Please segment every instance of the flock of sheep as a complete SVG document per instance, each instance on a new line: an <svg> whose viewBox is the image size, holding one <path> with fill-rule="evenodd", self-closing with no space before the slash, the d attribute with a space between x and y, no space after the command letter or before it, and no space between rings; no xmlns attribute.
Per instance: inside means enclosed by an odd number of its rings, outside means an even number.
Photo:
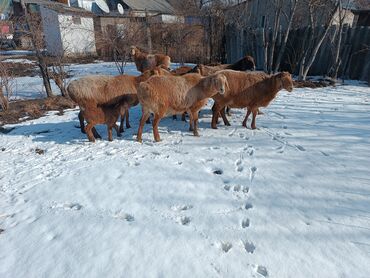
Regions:
<svg viewBox="0 0 370 278"><path fill-rule="evenodd" d="M133 46L130 51L137 68L142 74L138 76L123 75L115 76L95 75L83 77L70 83L68 87L69 96L80 106L79 120L82 132L87 134L89 141L94 142L96 138L101 138L93 126L97 124L106 124L108 128L108 140L112 141L112 127L116 130L118 137L123 130L124 120L126 118L126 128L130 128L129 119L129 108L141 103L142 109L142 115L136 139L141 143L143 128L153 112L153 132L155 141L160 141L158 126L161 119L168 115L183 114L187 112L190 118L190 129L195 136L199 136L198 129L198 113L210 97L214 99L212 122L211 127L216 129L219 115L221 115L225 125L230 125L225 113L225 107L234 108L247 108L247 113L242 125L246 127L248 117L252 112L253 116L251 126L252 130L256 128L256 117L260 107L266 107L275 97L282 88L290 92L293 90L293 82L290 74L285 72L269 75L262 72L254 72L255 66L253 58L248 55L233 64L227 65L198 65L193 68L184 66L170 72L170 57L162 54L148 54ZM119 117L121 117L120 128L116 123Z"/></svg>

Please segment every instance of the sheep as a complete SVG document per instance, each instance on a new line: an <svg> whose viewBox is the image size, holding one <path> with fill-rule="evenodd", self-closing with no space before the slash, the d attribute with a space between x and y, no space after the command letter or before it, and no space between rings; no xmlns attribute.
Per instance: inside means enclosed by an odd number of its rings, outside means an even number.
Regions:
<svg viewBox="0 0 370 278"><path fill-rule="evenodd" d="M180 67L179 67L171 71L171 73L173 73L175 75L183 75L187 73L194 68L190 67L191 66L182 66Z"/></svg>
<svg viewBox="0 0 370 278"><path fill-rule="evenodd" d="M270 76L263 73L246 73L249 77L249 81L247 81L246 86L242 89L232 92L232 90L228 91L227 97L217 96L215 98L215 103L213 107L212 128L216 128L218 114L222 111L224 106L226 105L233 108L242 108L247 107L247 113L243 121L242 125L246 127L248 117L253 112L253 117L251 125L251 129L256 129L256 118L259 108L268 106L270 102L274 99L280 90L285 89L290 93L293 89L293 82L291 76L287 71ZM222 74L227 75L224 71L221 71ZM227 118L225 124L229 125ZM229 84L231 83L229 77L228 79Z"/></svg>
<svg viewBox="0 0 370 278"><path fill-rule="evenodd" d="M98 106L92 105L89 103L83 108L83 114L88 123L85 129L89 142L95 142L95 137L92 131L96 124L106 124L108 129L108 140L113 142L112 132L112 128L116 128L115 129L119 138L121 134L117 125L116 122L119 116L127 107L127 101L126 96L122 96L117 99L115 104L99 104Z"/></svg>
<svg viewBox="0 0 370 278"><path fill-rule="evenodd" d="M198 74L189 74L182 76L153 76L145 82L140 83L137 95L142 107L142 115L137 136L137 141L142 142L142 134L144 125L151 112L154 112L153 129L154 138L156 142L160 141L158 129L158 125L161 118L168 114L180 113L188 111L190 116L190 126L189 130L193 132L194 136L199 136L198 129L198 114L200 109L207 103L207 99L218 93L223 94L228 85L226 78L223 74L215 74L207 77L203 77Z"/></svg>
<svg viewBox="0 0 370 278"><path fill-rule="evenodd" d="M161 69L157 68L146 72L139 76L122 75L118 76L94 75L83 77L70 83L67 89L71 98L82 108L78 116L79 117L81 132L85 134L84 119L84 113L86 113L86 107L93 108L97 107L100 104L114 104L118 97L125 95L131 96L124 99L127 100L126 109L121 109L121 117L120 132L123 132L123 119L126 114L126 128L130 127L128 118L129 118L128 110L130 107L138 104L136 93L139 82L147 80L151 75L169 74ZM96 138L101 138L94 128L91 130Z"/></svg>
<svg viewBox="0 0 370 278"><path fill-rule="evenodd" d="M142 51L138 48L135 46L131 46L131 50L130 52L133 58L138 71L142 72L142 73L146 71L147 70L151 70L155 68L156 67L161 66L166 69L169 69L171 62L171 60L169 56L162 54L149 54Z"/></svg>
<svg viewBox="0 0 370 278"><path fill-rule="evenodd" d="M204 65L200 64L196 66L191 70L188 72L194 72L199 73L204 76L207 76L216 72L222 70L228 69L238 71L244 71L251 70L251 71L255 70L255 64L254 60L252 56L247 55L236 62L232 64L209 65Z"/></svg>

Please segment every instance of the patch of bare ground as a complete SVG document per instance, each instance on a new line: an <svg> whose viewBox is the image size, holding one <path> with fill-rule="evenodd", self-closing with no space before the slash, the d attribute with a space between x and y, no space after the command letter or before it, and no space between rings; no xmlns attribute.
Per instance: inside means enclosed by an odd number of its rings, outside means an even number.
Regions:
<svg viewBox="0 0 370 278"><path fill-rule="evenodd" d="M26 100L14 101L9 103L9 107L7 111L0 111L0 127L6 124L13 124L21 122L27 120L39 118L49 111L59 111L59 114L62 115L64 110L67 109L73 108L77 105L70 99L65 97L59 96L54 97L42 99L30 100ZM0 132L5 133L6 129L0 128Z"/></svg>
<svg viewBox="0 0 370 278"><path fill-rule="evenodd" d="M315 81L310 80L300 81L294 81L294 87L297 88L320 88L324 87L333 86L335 85L335 82L331 80L327 79L323 80L319 80Z"/></svg>

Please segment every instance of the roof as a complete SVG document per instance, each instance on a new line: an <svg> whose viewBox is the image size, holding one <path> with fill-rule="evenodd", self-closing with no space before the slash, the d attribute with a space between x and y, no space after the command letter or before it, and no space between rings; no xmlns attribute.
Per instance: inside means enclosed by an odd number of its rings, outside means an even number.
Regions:
<svg viewBox="0 0 370 278"><path fill-rule="evenodd" d="M53 10L61 14L69 14L82 16L89 17L93 17L94 15L93 13L86 10L82 8L71 7L67 5L57 2L53 2L46 0L23 0L24 5L25 4L34 4L41 5L46 8Z"/></svg>
<svg viewBox="0 0 370 278"><path fill-rule="evenodd" d="M147 10L148 11L163 13L168 14L172 14L176 12L176 10L170 5L168 1L164 0L123 0L123 2L133 10L143 11Z"/></svg>

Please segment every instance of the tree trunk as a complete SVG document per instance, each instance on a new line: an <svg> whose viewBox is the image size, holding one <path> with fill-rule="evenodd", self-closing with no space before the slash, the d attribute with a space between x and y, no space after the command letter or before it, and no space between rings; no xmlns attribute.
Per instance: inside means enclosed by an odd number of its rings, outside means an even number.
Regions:
<svg viewBox="0 0 370 278"><path fill-rule="evenodd" d="M293 6L291 10L290 16L288 21L288 25L284 35L283 40L281 46L279 50L278 56L276 60L276 63L274 68L274 72L276 72L280 69L280 65L284 54L285 52L286 46L290 32L292 26L293 20L295 13L297 5L298 0L294 0L293 2Z"/></svg>
<svg viewBox="0 0 370 278"><path fill-rule="evenodd" d="M43 42L42 38L39 40L37 40L36 36L41 36L41 30L35 30L35 27L30 16L28 12L28 6L26 6L23 2L23 6L25 13L25 19L28 26L30 30L30 36L35 52L38 62L38 66L40 69L41 74L43 81L44 86L46 91L47 97L54 97L51 87L50 83L50 79L47 65L45 61L45 59L41 50L40 49L44 45L39 45Z"/></svg>
<svg viewBox="0 0 370 278"><path fill-rule="evenodd" d="M272 35L271 42L269 50L268 65L267 69L269 73L271 73L273 69L273 64L275 48L277 38L279 29L280 18L281 14L281 7L280 3L279 3L275 13L274 21L274 25L272 31Z"/></svg>
<svg viewBox="0 0 370 278"><path fill-rule="evenodd" d="M300 80L306 80L307 75L312 65L315 60L319 50L321 46L329 31L331 26L334 19L335 14L338 7L338 5L337 4L334 10L333 10L328 23L326 26L324 31L319 38L319 39L314 47L312 52L309 58L306 63L306 61L307 55L306 54L302 62L302 69L300 69L299 81Z"/></svg>

